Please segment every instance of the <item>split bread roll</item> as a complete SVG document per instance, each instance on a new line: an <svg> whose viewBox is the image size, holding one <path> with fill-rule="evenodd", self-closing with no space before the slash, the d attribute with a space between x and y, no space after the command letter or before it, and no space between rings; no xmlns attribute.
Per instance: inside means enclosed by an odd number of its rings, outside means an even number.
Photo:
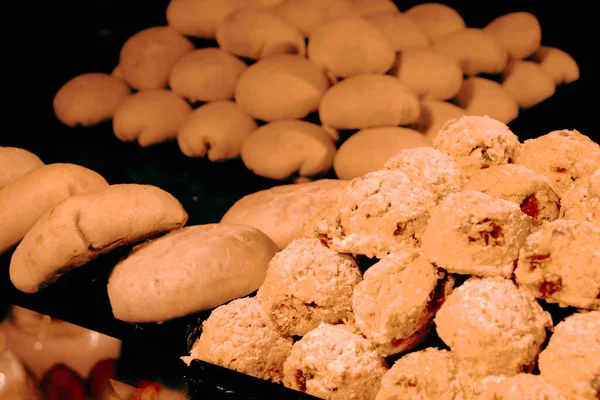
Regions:
<svg viewBox="0 0 600 400"><path fill-rule="evenodd" d="M267 234L281 250L294 240L303 236L304 225L309 222L317 212L333 203L338 194L348 181L329 179L323 179L311 182L278 186L250 194L237 201L224 215L221 220L222 223L236 223L251 226Z"/></svg>
<svg viewBox="0 0 600 400"><path fill-rule="evenodd" d="M42 287L54 281L68 270L82 265L98 256L124 244L141 240L183 226L187 220L187 214L178 200L160 188L148 185L127 184L109 186L93 193L72 196L45 212L24 237L13 254L10 265L10 278L17 289L27 293L35 293Z"/></svg>
<svg viewBox="0 0 600 400"><path fill-rule="evenodd" d="M268 264L278 249L270 238L255 228L236 224L219 223L186 227L136 247L128 257L116 265L108 281L108 294L114 316L118 319L129 322L161 322L193 313L213 308L233 299L247 295L257 290L264 280Z"/></svg>
<svg viewBox="0 0 600 400"><path fill-rule="evenodd" d="M78 165L57 163L47 165L36 169L14 180L11 184L0 191L0 220L2 224L0 231L0 254L17 244L42 215L48 210L72 195L94 192L109 186L106 180L96 172Z"/></svg>
<svg viewBox="0 0 600 400"><path fill-rule="evenodd" d="M21 148L11 147L0 147L0 190L19 177L33 170L45 165L39 157L33 153Z"/></svg>

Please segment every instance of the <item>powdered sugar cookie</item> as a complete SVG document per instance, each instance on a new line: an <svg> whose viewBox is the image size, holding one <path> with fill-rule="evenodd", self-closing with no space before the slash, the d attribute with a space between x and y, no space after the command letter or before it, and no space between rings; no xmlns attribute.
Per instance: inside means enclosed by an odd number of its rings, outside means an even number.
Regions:
<svg viewBox="0 0 600 400"><path fill-rule="evenodd" d="M501 376L493 376L487 377L482 380L482 392L477 400L509 400L514 399L533 400L537 400L541 398L560 400L567 400L561 392L540 375L535 375L528 373L520 373L511 377Z"/></svg>
<svg viewBox="0 0 600 400"><path fill-rule="evenodd" d="M575 182L565 193L561 200L560 217L565 219L579 221L587 221L594 222L600 225L600 168L592 174Z"/></svg>

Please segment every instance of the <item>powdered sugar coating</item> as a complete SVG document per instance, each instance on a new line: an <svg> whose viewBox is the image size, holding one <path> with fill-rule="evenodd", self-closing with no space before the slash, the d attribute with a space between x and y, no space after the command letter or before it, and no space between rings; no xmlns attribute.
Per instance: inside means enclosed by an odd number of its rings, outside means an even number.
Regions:
<svg viewBox="0 0 600 400"><path fill-rule="evenodd" d="M452 156L461 167L464 174L469 178L480 170L496 165L511 163L519 153L521 145L516 135L510 130L506 124L486 116L467 115L447 122L439 132L433 142L435 148Z"/></svg>
<svg viewBox="0 0 600 400"><path fill-rule="evenodd" d="M545 312L531 294L517 288L512 281L498 277L480 278L472 277L452 292L435 317L437 333L440 337L451 349L454 354L461 360L461 364L476 376L499 375L514 375L533 365L546 337L546 330L552 328L552 321L549 313Z"/></svg>
<svg viewBox="0 0 600 400"><path fill-rule="evenodd" d="M387 369L384 359L380 356L373 344L364 338L339 325L331 325L322 323L294 344L290 355L284 365L284 384L288 387L322 398L334 400L369 400L374 398L379 387L381 379Z"/></svg>
<svg viewBox="0 0 600 400"><path fill-rule="evenodd" d="M520 210L518 205L502 199L494 198L486 194L470 190L465 191L449 195L432 213L422 241L422 249L430 255L439 266L453 273L468 274L483 276L499 276L510 277L514 267L514 262L518 257L520 249L530 232L532 220Z"/></svg>
<svg viewBox="0 0 600 400"><path fill-rule="evenodd" d="M596 400L600 394L600 311L582 312L571 315L557 325L553 334L546 348L541 353L539 359L539 368L542 376L558 388L568 399L589 400Z"/></svg>
<svg viewBox="0 0 600 400"><path fill-rule="evenodd" d="M511 377L501 376L492 376L484 378L481 384L482 388L482 392L478 400L512 400L516 399L525 400L567 400L560 391L539 375L535 375L527 373L521 373Z"/></svg>
<svg viewBox="0 0 600 400"><path fill-rule="evenodd" d="M188 365L194 359L202 360L260 378L280 382L283 377L283 365L292 348L292 339L283 337L273 329L268 317L264 312L256 298L248 297L234 300L228 304L217 307L203 323L201 336L195 343L188 357L181 357Z"/></svg>
<svg viewBox="0 0 600 400"><path fill-rule="evenodd" d="M518 285L535 296L544 299L548 302L557 303L562 306L570 306L589 309L600 309L600 226L590 222L582 222L558 219L552 222L543 224L538 231L529 236L520 252L515 275Z"/></svg>
<svg viewBox="0 0 600 400"><path fill-rule="evenodd" d="M354 288L362 279L361 273L355 260L351 256L338 254L325 246L316 238L301 238L293 241L284 249L275 255L269 263L265 280L259 290L257 295L265 312L269 317L278 331L286 336L303 335L315 328L322 322L334 324L342 322L352 311L352 295Z"/></svg>
<svg viewBox="0 0 600 400"><path fill-rule="evenodd" d="M600 226L600 167L592 174L586 177L579 179L570 186L561 200L561 204L560 217L566 219L580 221L585 221L594 222Z"/></svg>
<svg viewBox="0 0 600 400"><path fill-rule="evenodd" d="M460 167L451 156L431 147L419 147L417 148L407 149L403 150L391 158L385 163L384 168L391 170L399 170L405 173L410 177L418 181L435 195L437 203L451 193L458 192L462 187L465 180Z"/></svg>

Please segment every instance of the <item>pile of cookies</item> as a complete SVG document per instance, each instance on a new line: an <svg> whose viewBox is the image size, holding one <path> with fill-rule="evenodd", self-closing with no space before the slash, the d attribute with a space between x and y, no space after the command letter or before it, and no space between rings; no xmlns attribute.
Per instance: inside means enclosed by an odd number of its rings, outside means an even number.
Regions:
<svg viewBox="0 0 600 400"><path fill-rule="evenodd" d="M579 79L579 67L570 55L557 48L542 46L542 31L538 19L529 12L516 12L498 17L483 28L468 27L458 11L439 3L424 3L401 12L392 0L171 0L166 11L168 25L148 28L134 34L122 45L119 64L112 73L85 73L67 82L54 97L54 109L59 120L70 126L89 126L111 119L115 136L123 141L136 141L143 147L174 139L187 157L205 157L215 162L241 157L245 165L258 175L277 180L313 179L324 176L333 167L338 178L351 179L383 167L384 161L402 149L429 145L447 120L464 115L487 115L506 124L518 116L519 110L531 107L554 95L556 86ZM197 48L194 43L198 38L213 40L212 47Z"/></svg>

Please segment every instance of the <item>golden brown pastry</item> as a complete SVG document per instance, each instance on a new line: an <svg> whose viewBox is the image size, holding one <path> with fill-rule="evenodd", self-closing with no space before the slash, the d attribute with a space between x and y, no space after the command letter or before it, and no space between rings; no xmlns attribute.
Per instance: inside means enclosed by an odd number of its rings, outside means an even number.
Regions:
<svg viewBox="0 0 600 400"><path fill-rule="evenodd" d="M440 3L425 3L416 5L405 11L405 14L416 22L423 30L432 42L436 42L442 38L456 32L466 29L465 23L461 15L451 7Z"/></svg>
<svg viewBox="0 0 600 400"><path fill-rule="evenodd" d="M579 66L572 56L560 49L546 46L543 46L534 54L533 59L540 64L540 66L544 72L553 79L556 84L567 84L578 80L580 76Z"/></svg>
<svg viewBox="0 0 600 400"><path fill-rule="evenodd" d="M379 29L383 35L387 38L396 52L401 52L409 49L429 47L430 40L420 26L405 14L397 12L378 13L366 16L366 19Z"/></svg>
<svg viewBox="0 0 600 400"><path fill-rule="evenodd" d="M456 97L456 102L468 115L487 116L497 120L506 124L517 118L519 111L519 106L517 102L506 90L501 84L492 80L480 77L473 76L464 80L461 88Z"/></svg>
<svg viewBox="0 0 600 400"><path fill-rule="evenodd" d="M25 149L14 147L0 147L0 190L19 177L33 170L45 165L39 157L33 153Z"/></svg>
<svg viewBox="0 0 600 400"><path fill-rule="evenodd" d="M482 29L489 35L503 48L508 52L510 58L516 60L521 60L533 54L540 48L541 44L542 32L540 24L536 16L528 12L514 12L497 17Z"/></svg>
<svg viewBox="0 0 600 400"><path fill-rule="evenodd" d="M556 85L551 77L536 63L532 61L518 61L512 60L507 66L504 72L504 76L502 86L509 95L514 98L518 105L524 109L530 108L538 104L554 95L556 89Z"/></svg>
<svg viewBox="0 0 600 400"><path fill-rule="evenodd" d="M284 0L273 8L273 12L280 16L299 30L305 37L309 37L313 30L328 20L343 15L350 15L354 14L351 2L347 0L330 0L326 1L318 0Z"/></svg>

